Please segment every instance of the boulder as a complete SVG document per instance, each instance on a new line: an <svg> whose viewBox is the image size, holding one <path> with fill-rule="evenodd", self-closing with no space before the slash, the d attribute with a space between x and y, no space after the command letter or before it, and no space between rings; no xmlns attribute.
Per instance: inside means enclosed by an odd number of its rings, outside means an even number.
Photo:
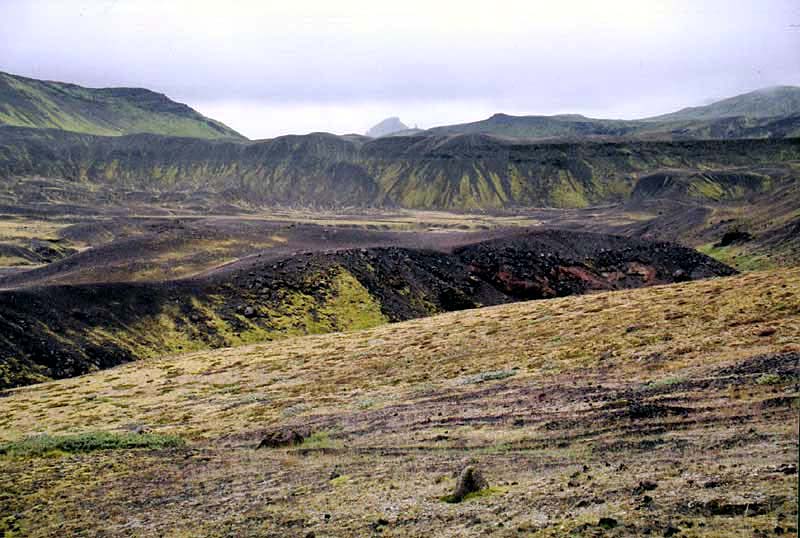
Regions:
<svg viewBox="0 0 800 538"><path fill-rule="evenodd" d="M489 487L488 482L480 471L472 466L467 466L461 471L454 493L448 498L449 502L461 502L468 494L480 491Z"/></svg>

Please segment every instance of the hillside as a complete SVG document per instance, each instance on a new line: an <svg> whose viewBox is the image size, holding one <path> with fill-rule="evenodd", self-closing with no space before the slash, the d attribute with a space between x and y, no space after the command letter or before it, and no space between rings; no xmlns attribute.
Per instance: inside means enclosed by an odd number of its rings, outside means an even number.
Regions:
<svg viewBox="0 0 800 538"><path fill-rule="evenodd" d="M155 359L71 379L9 391L0 400L0 466L0 532L35 537L78 534L204 536L482 536L546 538L608 536L797 536L797 377L800 373L800 272L796 268L636 290L522 303L454 313L369 329ZM444 501L467 463L482 471L492 487L456 505ZM298 445L256 449L263 439L291 439L291 431L305 439Z"/></svg>
<svg viewBox="0 0 800 538"><path fill-rule="evenodd" d="M218 203L243 202L253 205L396 207L427 209L492 209L521 207L579 207L627 200L639 176L665 168L719 169L770 163L776 164L800 159L800 139L745 141L631 142L619 143L535 143L478 135L386 137L364 141L321 133L245 143L143 135L100 137L58 131L0 127L0 178L35 176L95 184L95 191L106 190L112 199L125 190L151 192L166 200L177 196L214 198Z"/></svg>
<svg viewBox="0 0 800 538"><path fill-rule="evenodd" d="M172 101L164 95L143 88L87 88L72 84L32 79L0 72L0 125L63 130L90 134L114 136L141 133L214 139L220 138L243 139L243 136L221 123L203 116L186 105Z"/></svg>
<svg viewBox="0 0 800 538"><path fill-rule="evenodd" d="M672 113L649 118L648 121L687 120L700 120L738 116L753 118L766 118L784 116L791 116L800 114L800 87L792 86L776 86L761 89L715 102L705 106L691 107Z"/></svg>

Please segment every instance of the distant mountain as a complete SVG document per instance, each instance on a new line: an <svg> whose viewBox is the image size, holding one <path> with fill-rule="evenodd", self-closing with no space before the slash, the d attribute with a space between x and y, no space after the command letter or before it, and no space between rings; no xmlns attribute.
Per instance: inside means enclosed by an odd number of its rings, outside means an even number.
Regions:
<svg viewBox="0 0 800 538"><path fill-rule="evenodd" d="M129 134L144 133L211 139L245 139L242 135L223 124L202 115L188 106L171 100L165 95L141 88L109 88L93 89L66 83L38 80L0 72L0 124L15 126L39 128L51 128L90 134L114 136Z"/></svg>
<svg viewBox="0 0 800 538"><path fill-rule="evenodd" d="M317 133L251 142L188 107L148 90L120 89L94 90L0 74L0 178L55 178L92 183L112 197L125 190L146 192L151 196L219 204L234 202L312 207L394 207L467 210L524 207L581 207L629 200L638 178L665 169L720 170L800 159L800 113L767 117L733 116L703 119L603 120L576 115L516 116L497 114L480 122L440 127L417 133L392 117L370 130L370 136ZM713 199L750 190L748 178L691 176L677 186L671 175L661 183L659 176L644 183L641 192L686 196L697 194ZM744 95L751 114L793 110L786 95L794 92L785 89L763 91L773 108ZM58 189L42 189L22 195L10 190L12 199L60 196ZM97 131L109 134L138 133L124 136L99 136ZM745 110L728 104L716 110ZM393 136L375 136L398 129Z"/></svg>
<svg viewBox="0 0 800 538"><path fill-rule="evenodd" d="M423 132L432 135L486 134L506 137L545 140L588 140L609 141L632 140L676 140L754 138L780 138L800 136L800 87L783 86L755 91L728 99L703 107L687 108L671 114L638 120L618 120L589 118L574 114L547 116L515 116L504 114L496 114L485 120L468 123L436 127Z"/></svg>
<svg viewBox="0 0 800 538"><path fill-rule="evenodd" d="M506 114L498 113L485 120L461 124L436 127L427 130L425 134L440 135L471 134L489 134L506 137L527 138L569 137L590 135L595 136L622 136L633 132L634 128L629 121L617 120L611 120L593 119L578 115L539 116L514 116Z"/></svg>
<svg viewBox="0 0 800 538"><path fill-rule="evenodd" d="M403 131L406 131L410 129L408 126L401 122L398 117L391 117L385 119L367 131L366 136L374 138L385 136Z"/></svg>
<svg viewBox="0 0 800 538"><path fill-rule="evenodd" d="M649 120L668 121L701 120L725 118L737 116L752 118L764 118L796 115L800 114L800 87L792 86L776 86L758 90L729 98L704 106L684 108L676 112L647 119Z"/></svg>

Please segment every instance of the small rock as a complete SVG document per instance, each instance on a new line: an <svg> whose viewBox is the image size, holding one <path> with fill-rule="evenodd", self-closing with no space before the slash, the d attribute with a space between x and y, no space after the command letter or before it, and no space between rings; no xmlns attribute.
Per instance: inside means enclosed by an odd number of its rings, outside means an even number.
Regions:
<svg viewBox="0 0 800 538"><path fill-rule="evenodd" d="M663 534L663 536L668 538L677 534L680 533L680 529L670 525L666 529Z"/></svg>
<svg viewBox="0 0 800 538"><path fill-rule="evenodd" d="M287 428L274 431L267 434L261 441L257 448L257 449L266 448L274 448L298 445L302 443L307 436L307 432L298 431L297 429Z"/></svg>
<svg viewBox="0 0 800 538"><path fill-rule="evenodd" d="M598 526L604 529L610 529L615 528L618 524L617 520L613 518L607 517L602 517L598 522Z"/></svg>
<svg viewBox="0 0 800 538"><path fill-rule="evenodd" d="M797 474L797 466L794 464L783 464L776 468L775 472L781 473L787 475L792 475Z"/></svg>
<svg viewBox="0 0 800 538"><path fill-rule="evenodd" d="M684 282L692 279L691 278L690 275L685 271L681 269L677 269L679 270L674 271L672 277L675 282Z"/></svg>
<svg viewBox="0 0 800 538"><path fill-rule="evenodd" d="M646 480L644 481L640 481L639 485L634 489L634 494L638 495L645 492L654 490L658 487L657 483L650 481Z"/></svg>
<svg viewBox="0 0 800 538"><path fill-rule="evenodd" d="M379 519L372 523L370 526L373 530L374 531L380 531L381 527L389 525L389 521L383 518L379 518Z"/></svg>

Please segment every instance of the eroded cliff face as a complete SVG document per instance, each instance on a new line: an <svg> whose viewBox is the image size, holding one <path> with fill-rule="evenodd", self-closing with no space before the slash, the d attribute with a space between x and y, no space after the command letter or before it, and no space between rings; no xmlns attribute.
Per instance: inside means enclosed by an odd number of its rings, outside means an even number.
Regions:
<svg viewBox="0 0 800 538"><path fill-rule="evenodd" d="M60 131L2 127L0 131L0 177L41 176L94 184L100 189L126 189L167 194L194 193L223 202L244 201L249 203L326 207L393 207L470 210L521 207L580 207L629 199L639 177L663 169L715 169L800 159L800 141L794 139L727 141L588 143L533 143L481 135L391 137L367 141L324 134L284 137L256 142L215 141L147 135L101 137ZM735 176L719 176L719 181L739 181Z"/></svg>

